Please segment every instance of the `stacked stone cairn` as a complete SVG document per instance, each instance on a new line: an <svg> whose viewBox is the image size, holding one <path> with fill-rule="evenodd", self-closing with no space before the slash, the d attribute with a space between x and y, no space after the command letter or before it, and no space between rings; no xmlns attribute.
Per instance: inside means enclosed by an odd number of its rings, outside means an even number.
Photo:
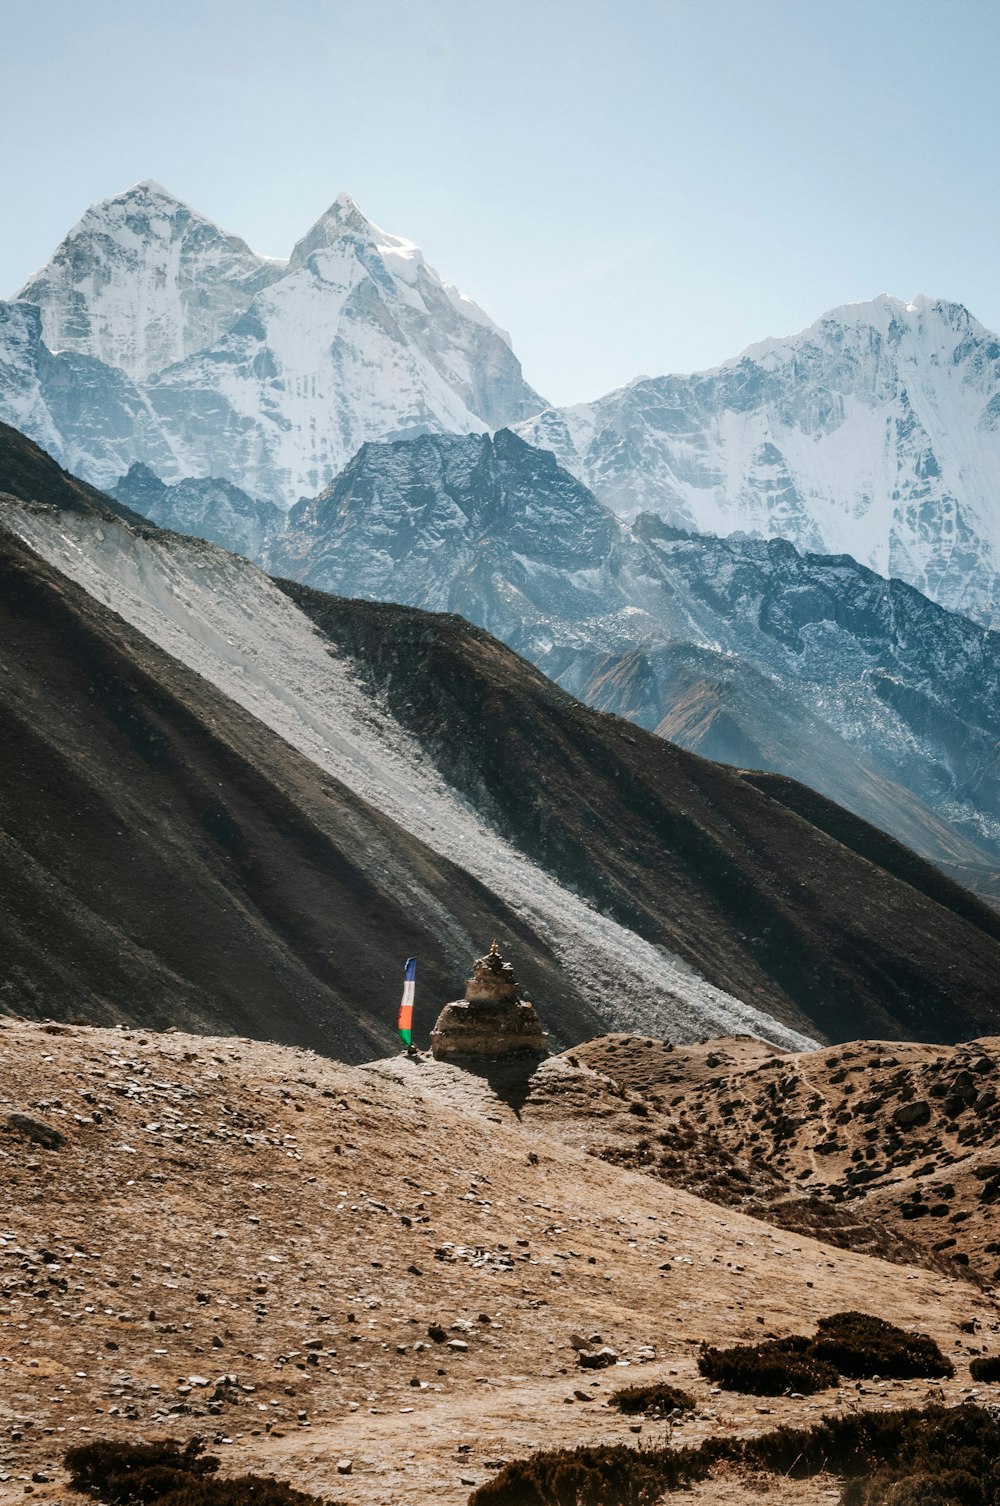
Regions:
<svg viewBox="0 0 1000 1506"><path fill-rule="evenodd" d="M547 1036L531 1002L518 997L519 989L511 963L504 962L495 939L489 953L475 962L463 999L447 1004L439 1016L431 1036L431 1051L434 1059L459 1062L538 1058L547 1055Z"/></svg>

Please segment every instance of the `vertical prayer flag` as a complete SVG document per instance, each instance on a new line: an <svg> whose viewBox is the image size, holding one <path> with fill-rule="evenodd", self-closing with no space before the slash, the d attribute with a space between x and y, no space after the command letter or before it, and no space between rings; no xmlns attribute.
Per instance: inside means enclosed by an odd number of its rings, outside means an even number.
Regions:
<svg viewBox="0 0 1000 1506"><path fill-rule="evenodd" d="M416 959L411 957L406 961L404 973L404 983L398 1023L398 1031L401 1038L408 1048L412 1042L412 1020L415 989L416 967Z"/></svg>

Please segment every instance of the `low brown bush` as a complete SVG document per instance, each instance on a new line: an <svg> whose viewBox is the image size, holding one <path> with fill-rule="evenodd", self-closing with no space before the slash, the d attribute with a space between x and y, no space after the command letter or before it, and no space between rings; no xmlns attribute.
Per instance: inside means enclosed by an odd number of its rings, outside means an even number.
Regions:
<svg viewBox="0 0 1000 1506"><path fill-rule="evenodd" d="M1000 1381L1000 1354L990 1356L980 1356L973 1359L970 1364L970 1371L973 1379L987 1383Z"/></svg>
<svg viewBox="0 0 1000 1506"><path fill-rule="evenodd" d="M249 1475L223 1480L214 1475L220 1460L203 1454L201 1440L194 1439L185 1445L171 1438L152 1443L136 1445L101 1440L70 1450L63 1461L70 1475L70 1488L98 1498L106 1506L322 1506L321 1500L268 1477Z"/></svg>
<svg viewBox="0 0 1000 1506"><path fill-rule="evenodd" d="M664 1382L626 1387L618 1390L609 1397L609 1404L616 1407L625 1414L645 1414L656 1412L665 1417L675 1412L693 1410L696 1404L687 1393Z"/></svg>
<svg viewBox="0 0 1000 1506"><path fill-rule="evenodd" d="M842 1375L855 1379L875 1376L900 1379L924 1377L936 1378L953 1376L954 1367L930 1336L904 1330L876 1317L855 1310L832 1315L819 1321L810 1354L834 1366Z"/></svg>
<svg viewBox="0 0 1000 1506"><path fill-rule="evenodd" d="M795 1392L805 1395L839 1385L837 1369L810 1354L810 1340L799 1336L722 1349L703 1347L697 1364L702 1375L726 1389L754 1395L777 1396Z"/></svg>
<svg viewBox="0 0 1000 1506"><path fill-rule="evenodd" d="M686 1488L705 1477L721 1461L802 1480L826 1472L844 1479L841 1506L993 1506L1000 1498L1000 1423L984 1408L967 1405L850 1414L824 1419L808 1429L781 1428L754 1439L707 1440L700 1448L643 1450L614 1446L547 1451L510 1464L471 1495L469 1506L655 1506L669 1491Z"/></svg>

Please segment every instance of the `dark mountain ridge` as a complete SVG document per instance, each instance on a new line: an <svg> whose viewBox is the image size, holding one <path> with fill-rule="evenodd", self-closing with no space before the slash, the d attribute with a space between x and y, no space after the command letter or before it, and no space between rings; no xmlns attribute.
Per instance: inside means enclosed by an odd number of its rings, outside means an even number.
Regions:
<svg viewBox="0 0 1000 1506"><path fill-rule="evenodd" d="M794 1023L804 1019L830 1040L862 1035L862 1021L878 1018L880 1033L934 1039L983 1030L998 1006L987 960L1000 942L1000 916L893 839L790 779L737 772L689 753L617 718L592 712L479 629L454 616L442 618L404 607L342 600L282 582L398 719L420 739L445 777L509 837L566 883L648 939L685 958L718 985ZM964 976L961 994L953 986L956 966Z"/></svg>

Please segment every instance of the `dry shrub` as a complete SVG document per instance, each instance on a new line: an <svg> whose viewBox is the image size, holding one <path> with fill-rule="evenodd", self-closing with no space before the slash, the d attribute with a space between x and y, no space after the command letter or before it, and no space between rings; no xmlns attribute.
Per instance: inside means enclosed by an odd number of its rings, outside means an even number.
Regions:
<svg viewBox="0 0 1000 1506"><path fill-rule="evenodd" d="M973 1359L970 1364L970 1371L973 1379L987 1383L1000 1381L1000 1354L990 1356L980 1356Z"/></svg>
<svg viewBox="0 0 1000 1506"><path fill-rule="evenodd" d="M810 1354L810 1340L799 1336L722 1349L704 1347L699 1355L698 1366L701 1373L725 1389L753 1395L777 1396L797 1391L805 1396L838 1385L838 1374L833 1366Z"/></svg>
<svg viewBox="0 0 1000 1506"><path fill-rule="evenodd" d="M715 1464L724 1460L746 1468L804 1479L826 1471L846 1480L840 1506L993 1506L1000 1498L1000 1423L985 1408L965 1405L855 1414L826 1418L808 1429L781 1428L755 1439L708 1440L700 1448L644 1450L615 1446L548 1451L507 1465L496 1477L473 1492L468 1506L656 1506L669 1491L685 1488L706 1477Z"/></svg>
<svg viewBox="0 0 1000 1506"><path fill-rule="evenodd" d="M666 1491L679 1489L705 1478L715 1461L723 1455L725 1447L712 1440L697 1449L663 1450L640 1450L618 1445L551 1450L506 1465L498 1475L473 1492L468 1506L657 1506Z"/></svg>
<svg viewBox="0 0 1000 1506"><path fill-rule="evenodd" d="M819 1320L816 1337L811 1346L811 1355L834 1366L842 1375L855 1379L875 1376L901 1379L923 1377L936 1378L953 1376L954 1367L942 1353L936 1342L928 1336L903 1330L879 1318L851 1310Z"/></svg>
<svg viewBox="0 0 1000 1506"><path fill-rule="evenodd" d="M101 1440L70 1450L63 1461L70 1475L70 1488L95 1496L106 1506L323 1506L319 1499L270 1478L248 1475L232 1479L219 1479L215 1475L220 1460L202 1454L203 1444L196 1438L185 1445L175 1440L167 1439L148 1444L134 1445Z"/></svg>
<svg viewBox="0 0 1000 1506"><path fill-rule="evenodd" d="M655 1411L666 1417L676 1411L689 1411L694 1409L696 1403L687 1393L664 1382L626 1387L618 1390L609 1397L609 1404L616 1407L625 1414L647 1414Z"/></svg>
<svg viewBox="0 0 1000 1506"><path fill-rule="evenodd" d="M798 1336L724 1349L703 1348L698 1362L701 1373L726 1389L754 1395L780 1395L795 1391L809 1395L837 1383L840 1375L855 1379L877 1376L887 1378L950 1377L955 1370L931 1337L906 1331L873 1316L849 1310L820 1320L814 1340Z"/></svg>
<svg viewBox="0 0 1000 1506"><path fill-rule="evenodd" d="M203 1455L203 1442L195 1438L185 1445L174 1439L164 1439L152 1443L137 1445L100 1440L72 1449L65 1455L64 1464L70 1475L70 1488L98 1497L109 1506L147 1506L190 1480L201 1480L218 1469L218 1457Z"/></svg>

